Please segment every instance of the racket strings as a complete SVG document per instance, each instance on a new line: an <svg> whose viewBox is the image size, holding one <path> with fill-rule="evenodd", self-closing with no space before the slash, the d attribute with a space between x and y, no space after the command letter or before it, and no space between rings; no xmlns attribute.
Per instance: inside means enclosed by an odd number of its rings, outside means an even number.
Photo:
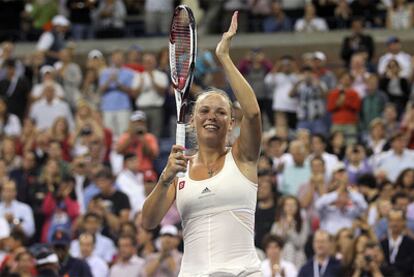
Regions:
<svg viewBox="0 0 414 277"><path fill-rule="evenodd" d="M174 58L175 66L172 67L175 68L176 72L175 76L178 80L178 86L183 88L184 84L183 83L187 78L189 71L190 62L191 54L191 29L189 24L190 22L189 16L187 15L186 11L182 10L175 16L172 28L173 35L174 51Z"/></svg>

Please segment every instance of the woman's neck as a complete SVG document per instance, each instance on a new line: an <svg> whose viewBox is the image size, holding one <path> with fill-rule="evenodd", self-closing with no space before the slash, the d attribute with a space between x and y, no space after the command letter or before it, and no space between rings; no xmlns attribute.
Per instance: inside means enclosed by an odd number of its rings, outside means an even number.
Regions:
<svg viewBox="0 0 414 277"><path fill-rule="evenodd" d="M222 147L213 148L205 147L200 147L200 148L198 152L198 161L205 165L210 165L214 163L227 152L227 150L224 146Z"/></svg>

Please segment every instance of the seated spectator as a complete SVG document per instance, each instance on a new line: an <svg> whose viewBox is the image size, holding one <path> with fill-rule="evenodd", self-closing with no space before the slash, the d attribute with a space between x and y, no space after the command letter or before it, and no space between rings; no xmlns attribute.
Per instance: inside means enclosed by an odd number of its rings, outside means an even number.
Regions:
<svg viewBox="0 0 414 277"><path fill-rule="evenodd" d="M93 13L93 23L95 30L95 34L97 38L118 38L124 36L124 32L126 12L126 8L124 3L120 0L105 0L99 2L97 9Z"/></svg>
<svg viewBox="0 0 414 277"><path fill-rule="evenodd" d="M347 188L348 184L348 180L344 165L338 165L337 171L341 171L344 177L333 186L337 187L332 191L322 196L315 201L315 206L319 213L321 222L321 228L334 236L340 228L348 228L352 227L353 220L362 215L368 207L363 195L356 191L351 190Z"/></svg>
<svg viewBox="0 0 414 277"><path fill-rule="evenodd" d="M331 255L332 244L333 240L331 236L327 231L319 230L315 232L313 240L313 246L314 256L310 259L309 259L305 265L303 265L299 272L298 277L306 277L329 276L334 276L339 277L343 276L340 262L336 258Z"/></svg>
<svg viewBox="0 0 414 277"><path fill-rule="evenodd" d="M1 194L0 211L0 216L5 218L9 224L11 229L17 229L23 231L26 237L30 238L34 235L35 231L35 226L34 221L33 212L32 208L28 205L24 203L20 202L16 200L17 191L16 188L16 184L12 181L8 181L2 184Z"/></svg>
<svg viewBox="0 0 414 277"><path fill-rule="evenodd" d="M97 256L103 259L107 263L111 263L116 252L116 247L111 239L101 234L101 230L103 226L103 218L99 215L92 212L87 212L81 219L80 225L82 231L93 235L95 239L94 248L92 254L93 256ZM70 252L72 256L80 258L82 255L79 238L71 242L70 248Z"/></svg>
<svg viewBox="0 0 414 277"><path fill-rule="evenodd" d="M369 127L369 133L366 144L367 144L368 150L368 154L371 155L375 159L376 156L379 156L380 153L389 149L389 145L385 137L385 128L384 121L380 118L375 118L370 122Z"/></svg>
<svg viewBox="0 0 414 277"><path fill-rule="evenodd" d="M365 98L366 92L366 82L368 78L372 75L368 71L366 60L366 55L362 52L357 52L359 53L354 53L351 58L349 71L351 75L353 78L351 88L356 91L361 99Z"/></svg>
<svg viewBox="0 0 414 277"><path fill-rule="evenodd" d="M94 252L96 240L94 234L89 233L85 232L85 233L80 234L79 239L80 252L81 256L79 257L86 261L91 271L93 277L104 277L108 276L109 269L107 264L101 257L97 256Z"/></svg>
<svg viewBox="0 0 414 277"><path fill-rule="evenodd" d="M5 163L7 172L9 172L20 167L22 162L22 158L18 155L17 151L17 147L16 143L14 139L10 137L6 137L2 139L2 145L0 149L0 156Z"/></svg>
<svg viewBox="0 0 414 277"><path fill-rule="evenodd" d="M37 129L41 131L46 130L52 127L55 120L59 117L64 117L68 122L71 130L74 126L73 117L68 104L60 99L55 97L55 89L52 83L48 83L44 88L43 93L43 97L32 104L29 115L34 121L35 119Z"/></svg>
<svg viewBox="0 0 414 277"><path fill-rule="evenodd" d="M63 117L58 117L54 122L52 127L50 128L49 133L50 131L50 136L55 142L59 143L61 151L59 159L63 159L64 161L69 162L71 159L70 133L68 121Z"/></svg>
<svg viewBox="0 0 414 277"><path fill-rule="evenodd" d="M47 65L45 65L40 68L41 81L40 79L39 83L34 84L32 91L30 93L30 103L31 103L42 98L45 86L52 84L55 89L55 96L61 99L65 99L65 93L62 86L56 81L56 70L53 66Z"/></svg>
<svg viewBox="0 0 414 277"><path fill-rule="evenodd" d="M161 228L159 235L159 239L160 247L159 252L149 255L145 260L145 273L149 276L159 277L167 275L168 276L175 276L179 274L181 263L182 253L177 250L180 240L177 228L172 225L166 225Z"/></svg>
<svg viewBox="0 0 414 277"><path fill-rule="evenodd" d="M285 151L288 145L286 141L281 138L277 136L272 136L267 140L267 144L264 149L267 156L271 159L272 169L276 172L281 172L283 169L283 164L291 160L291 156L290 154L286 154Z"/></svg>
<svg viewBox="0 0 414 277"><path fill-rule="evenodd" d="M23 248L17 252L14 258L13 270L11 270L12 275L13 274L17 274L19 276L33 276L33 274L35 267L35 262L31 253L27 250Z"/></svg>
<svg viewBox="0 0 414 277"><path fill-rule="evenodd" d="M369 163L366 157L366 152L364 146L360 144L355 144L349 146L347 150L347 158L345 162L346 169L350 184L353 185L357 184L357 180L361 175L372 173L372 168Z"/></svg>
<svg viewBox="0 0 414 277"><path fill-rule="evenodd" d="M405 169L400 173L395 182L395 184L396 188L400 190L401 192L405 193L410 196L411 199L413 199L412 197L414 185L414 164L413 167Z"/></svg>
<svg viewBox="0 0 414 277"><path fill-rule="evenodd" d="M118 256L116 261L111 268L109 276L112 277L135 276L141 277L145 275L144 260L136 255L136 242L134 237L129 236L125 235L118 238Z"/></svg>
<svg viewBox="0 0 414 277"><path fill-rule="evenodd" d="M304 246L308 238L309 232L309 226L307 221L302 218L300 204L297 198L292 196L285 196L279 200L279 203L274 223L273 224L270 233L279 236L284 242L282 257L287 261L293 263L296 267L300 267L305 263L306 259L304 251Z"/></svg>
<svg viewBox="0 0 414 277"><path fill-rule="evenodd" d="M334 155L337 156L338 160L343 160L345 157L346 152L345 137L343 132L341 131L333 131L331 134L327 143L327 148L326 152Z"/></svg>
<svg viewBox="0 0 414 277"><path fill-rule="evenodd" d="M5 98L0 96L0 124L1 128L0 131L0 135L4 136L5 135L11 137L19 137L21 133L21 124L19 118L15 115L11 113L9 113L7 103Z"/></svg>
<svg viewBox="0 0 414 277"><path fill-rule="evenodd" d="M118 154L135 153L139 162L138 167L139 171L144 172L147 170L154 170L153 159L157 157L159 153L159 148L157 138L153 134L148 131L147 127L146 118L147 120L146 114L142 111L135 111L130 117L130 121L128 131L122 134L117 143L115 148Z"/></svg>
<svg viewBox="0 0 414 277"><path fill-rule="evenodd" d="M413 26L414 9L412 4L405 0L395 0L392 4L387 10L386 21L386 28L394 30L407 30L412 28Z"/></svg>
<svg viewBox="0 0 414 277"><path fill-rule="evenodd" d="M292 30L292 20L285 14L283 10L280 2L276 1L272 1L271 8L271 13L263 22L263 30L265 33L274 32L287 32Z"/></svg>
<svg viewBox="0 0 414 277"><path fill-rule="evenodd" d="M68 233L62 230L58 229L53 234L51 239L51 243L55 252L58 257L59 265L59 276L79 277L80 276L88 277L92 277L92 274L89 265L84 261L77 258L72 257L69 252L69 246L71 242L70 237Z"/></svg>
<svg viewBox="0 0 414 277"><path fill-rule="evenodd" d="M95 49L88 52L88 57L86 63L86 70L80 88L83 100L85 100L93 109L97 110L99 106L100 96L98 92L98 84L100 72L105 66L105 60L102 53L99 50Z"/></svg>
<svg viewBox="0 0 414 277"><path fill-rule="evenodd" d="M324 18L317 17L315 7L312 3L308 3L305 7L304 14L303 18L298 19L295 24L294 29L297 32L313 32L328 31L328 27L327 23Z"/></svg>
<svg viewBox="0 0 414 277"><path fill-rule="evenodd" d="M320 51L317 51L312 54L312 61L311 59L310 64L312 67L313 71L322 83L324 83L327 90L331 90L332 89L336 86L336 82L337 82L335 74L326 66L327 60L326 54Z"/></svg>
<svg viewBox="0 0 414 277"><path fill-rule="evenodd" d="M407 52L402 51L402 47L401 42L399 38L394 36L388 38L386 43L387 47L387 52L380 57L378 61L378 73L381 75L386 74L387 66L391 60L396 60L400 67L400 77L407 78L407 79L411 78L412 70L412 64L411 57Z"/></svg>
<svg viewBox="0 0 414 277"><path fill-rule="evenodd" d="M326 149L326 142L325 138L322 134L316 133L312 135L311 140L311 152L309 156L307 158L308 161L312 160L315 157L320 157L323 159L324 163L324 171L325 173L324 180L327 181L331 180L333 170L339 162L338 157L325 151Z"/></svg>
<svg viewBox="0 0 414 277"><path fill-rule="evenodd" d="M284 243L283 239L275 235L266 235L263 240L263 246L262 246L266 253L266 259L262 261L261 266L263 277L278 277L282 276L289 277L296 277L298 272L294 264L282 258L283 254L283 250Z"/></svg>
<svg viewBox="0 0 414 277"><path fill-rule="evenodd" d="M344 269L344 273L352 271L351 270L354 257L354 237L353 230L350 228L341 228L337 233L335 237L335 257L340 261L342 266Z"/></svg>
<svg viewBox="0 0 414 277"><path fill-rule="evenodd" d="M388 235L385 239L381 241L381 245L384 252L386 262L392 267L392 269L399 273L403 276L409 276L413 275L413 267L414 257L410 254L414 246L414 240L404 234L404 230L406 227L406 221L405 212L401 210L392 210L388 216L388 230L389 228Z"/></svg>
<svg viewBox="0 0 414 277"><path fill-rule="evenodd" d="M60 276L59 273L59 260L58 256L50 246L44 245L35 245L32 250L34 258L35 258L36 270L38 276L47 276L56 277Z"/></svg>

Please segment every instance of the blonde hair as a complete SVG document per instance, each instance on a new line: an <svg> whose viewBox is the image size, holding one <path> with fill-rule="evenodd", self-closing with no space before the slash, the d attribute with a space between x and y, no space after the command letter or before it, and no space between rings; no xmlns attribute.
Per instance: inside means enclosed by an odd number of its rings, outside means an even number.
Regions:
<svg viewBox="0 0 414 277"><path fill-rule="evenodd" d="M213 87L212 87L202 92L197 95L197 98L193 107L192 112L193 113L196 111L201 101L206 98L213 95L218 95L222 96L225 99L229 106L229 110L232 117L233 117L233 104L231 100L226 92L220 89Z"/></svg>

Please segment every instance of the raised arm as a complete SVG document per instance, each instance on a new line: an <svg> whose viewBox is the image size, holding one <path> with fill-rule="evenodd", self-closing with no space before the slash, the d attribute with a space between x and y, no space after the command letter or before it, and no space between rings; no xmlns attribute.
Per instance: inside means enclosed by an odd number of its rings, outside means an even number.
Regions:
<svg viewBox="0 0 414 277"><path fill-rule="evenodd" d="M237 100L240 104L243 115L240 128L240 135L234 144L234 153L237 159L242 162L252 162L256 163L258 159L260 150L261 134L262 131L260 109L254 92L248 83L231 60L229 52L231 40L236 33L237 29L237 20L238 12L234 12L231 23L228 31L224 33L221 40L218 44L216 50L216 54L222 66Z"/></svg>

